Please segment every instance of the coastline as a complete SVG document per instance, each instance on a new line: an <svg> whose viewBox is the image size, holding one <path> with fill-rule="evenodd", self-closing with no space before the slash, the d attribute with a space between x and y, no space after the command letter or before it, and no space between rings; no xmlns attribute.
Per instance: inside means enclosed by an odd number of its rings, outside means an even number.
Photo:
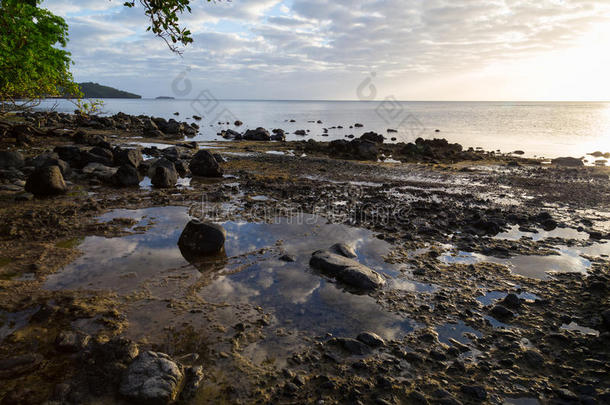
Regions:
<svg viewBox="0 0 610 405"><path fill-rule="evenodd" d="M606 254L587 254L585 272L523 275L507 264L511 258L563 258L562 247L605 252L609 237L608 167L580 167L542 166L540 160L475 150L435 139L400 145L375 141L374 136L340 142L227 141L192 144L188 138L198 131L193 124L164 122L121 114L114 117L88 119L36 113L3 126L2 151L21 151L23 162L3 169L0 309L7 320L3 324L2 358L21 360L3 365L0 376L5 382L0 397L36 400L53 396L59 384L79 403L98 397L94 385L112 400L118 393L118 376L130 365L128 359L90 365L84 359L118 353L117 337L128 336L140 349L166 352L186 369L202 366L206 377L195 395L233 402L313 402L338 403L351 400L399 402L451 398L462 401L495 402L518 397L545 400L588 397L607 401L610 385L604 378L609 366L610 311L607 292L610 263ZM102 290L86 288L45 288L48 279L88 252L79 250L82 242L96 236L116 240L153 231L156 223L134 219L135 210L181 206L191 217L201 214L202 200L213 206L215 222L273 223L287 214L317 214L327 222L369 232L367 238L389 244L382 261L397 266L396 274L385 274L387 288L362 295L338 285L343 300L352 295L370 300L386 314L409 320L414 326L410 332L384 338L380 347L355 342L357 336L313 335L297 329L289 340L291 323L279 322L273 307L207 300L197 292L247 268L248 260L270 266L285 252L281 243L270 243L223 272L198 263L164 271L123 293L120 283ZM68 189L53 197L38 197L23 190L36 165L60 169ZM208 149L222 168L223 177L188 176L188 167L197 149ZM185 169L183 180L163 189L149 185L159 157ZM135 160L139 183L129 187L116 187L126 150L145 143ZM160 322L134 331L138 306L153 302ZM269 350L275 343L273 336L288 346L274 361L257 359L252 350ZM57 340L69 333L88 337L86 345L78 339L66 350ZM397 287L401 282L435 287L425 291ZM586 328L591 334L561 327L574 323ZM456 325L463 327L467 335L445 333ZM168 297L157 291L158 285L172 285ZM514 232L525 238L499 239L498 235ZM211 316L223 307L235 317ZM167 331L163 324L173 317L181 320ZM480 302L492 292L502 292L496 298ZM567 229L579 233L578 239L561 232ZM300 263L300 272L312 273L308 265ZM551 235L540 240L534 237L545 232ZM577 379L583 390L571 387ZM29 391L20 390L28 380Z"/></svg>

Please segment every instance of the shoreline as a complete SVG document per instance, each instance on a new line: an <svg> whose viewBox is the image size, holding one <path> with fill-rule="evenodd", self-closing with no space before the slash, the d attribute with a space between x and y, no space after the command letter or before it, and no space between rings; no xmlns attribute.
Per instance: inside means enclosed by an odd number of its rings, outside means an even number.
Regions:
<svg viewBox="0 0 610 405"><path fill-rule="evenodd" d="M0 290L3 336L0 357L14 361L0 364L0 399L37 402L51 399L67 403L89 403L101 397L111 401L121 398L118 379L134 360L123 353L126 346L166 353L183 368L186 384L197 383L189 401L338 403L359 400L383 403L451 401L500 403L509 398L535 398L542 403L555 400L604 401L610 397L610 384L604 377L609 370L610 306L607 293L610 265L606 251L610 234L609 167L544 166L537 160L467 149L435 139L396 146L378 142L375 136L339 142L273 142L249 140L190 144L191 124L171 124L119 114L111 126L103 119L83 121L72 117L72 126L40 114L26 126L13 122L3 127L2 151L21 149L23 160L3 169ZM411 321L414 330L383 338L383 344L363 343L358 335L313 335L278 316L282 309L253 302L207 301L203 291L253 271L252 262L280 273L278 261L292 238L334 225L365 234L364 242L384 245L385 254L367 256L376 267L395 266L395 273L382 273L388 286L378 291L358 295L296 258L298 274L323 281L342 301L374 303L382 315ZM274 221L275 213L316 213L324 220L312 228L298 228L252 250L236 251L216 267L181 260L139 280L136 267L106 288L44 288L50 277L60 277L63 268L93 252L84 248L96 237L118 241L153 235L163 218L180 229L186 217L198 216L203 199L215 210L202 212L220 223L272 224L280 228L260 228L272 233L292 229ZM570 249L588 257L584 272L522 275L511 260L520 259L521 268L536 267L546 259L568 260ZM53 197L25 196L24 188L32 173L55 165L67 188ZM209 149L223 175L207 178L187 174L197 149ZM163 215L155 221L144 221L136 211L182 206L177 221ZM156 158L170 161L178 176L161 176L170 186L161 188L141 183L162 173ZM278 346L286 346L277 359L259 359L256 353ZM166 149L148 147L133 155L128 147L144 142L170 145ZM142 330L139 307L159 317ZM303 254L314 251L315 243L304 241ZM251 236L233 225L236 238ZM462 325L466 335L446 332ZM401 163L378 161L384 154ZM585 333L562 327L574 323ZM272 136L256 130L252 138ZM399 288L400 282L413 284L416 288ZM223 321L222 309L233 315ZM315 237L326 243L323 231Z"/></svg>

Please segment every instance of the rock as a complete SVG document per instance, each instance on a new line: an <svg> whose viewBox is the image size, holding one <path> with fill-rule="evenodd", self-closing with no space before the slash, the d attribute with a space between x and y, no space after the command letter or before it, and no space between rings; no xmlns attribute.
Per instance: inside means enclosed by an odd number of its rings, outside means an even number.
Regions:
<svg viewBox="0 0 610 405"><path fill-rule="evenodd" d="M362 290L369 291L381 287L386 283L383 277L373 270L352 259L327 251L319 251L314 252L310 260L310 265L328 275L344 283L349 286Z"/></svg>
<svg viewBox="0 0 610 405"><path fill-rule="evenodd" d="M509 293L501 302L501 304L506 307L509 308L517 309L521 306L521 302L519 298L516 294L513 293Z"/></svg>
<svg viewBox="0 0 610 405"><path fill-rule="evenodd" d="M203 222L193 218L186 226L179 238L178 245L183 255L191 257L213 255L220 253L224 250L224 245L226 238L226 230L220 225L208 222Z"/></svg>
<svg viewBox="0 0 610 405"><path fill-rule="evenodd" d="M180 399L183 401L187 401L194 398L202 382L204 377L203 368L202 366L194 366L185 368L185 380L184 387L180 395Z"/></svg>
<svg viewBox="0 0 610 405"><path fill-rule="evenodd" d="M383 338L382 338L376 334L371 332L362 332L357 336L357 340L358 340L371 347L377 347L384 346L385 342Z"/></svg>
<svg viewBox="0 0 610 405"><path fill-rule="evenodd" d="M354 125L355 128L360 128L364 126L364 125L360 123L357 123L355 124Z"/></svg>
<svg viewBox="0 0 610 405"><path fill-rule="evenodd" d="M194 176L211 177L222 177L223 171L216 160L211 153L206 150L199 150L193 157L189 165L190 170Z"/></svg>
<svg viewBox="0 0 610 405"><path fill-rule="evenodd" d="M54 148L54 152L58 154L59 158L67 162L72 166L75 166L75 162L77 165L81 160L81 156L82 150L77 146L58 146Z"/></svg>
<svg viewBox="0 0 610 405"><path fill-rule="evenodd" d="M11 168L9 167L19 168L24 165L24 159L20 152L14 151L0 151L0 168Z"/></svg>
<svg viewBox="0 0 610 405"><path fill-rule="evenodd" d="M168 404L176 399L184 377L181 366L173 361L169 356L165 354L149 351L141 354L131 363L123 375L119 390L120 394L134 401L149 404Z"/></svg>
<svg viewBox="0 0 610 405"><path fill-rule="evenodd" d="M358 257L354 249L350 246L344 243L337 243L332 246L331 246L329 250L334 253L341 255L348 258L354 258Z"/></svg>
<svg viewBox="0 0 610 405"><path fill-rule="evenodd" d="M116 172L112 177L112 181L116 186L121 187L126 187L135 186L139 185L140 181L138 170L134 166L126 164L122 164Z"/></svg>
<svg viewBox="0 0 610 405"><path fill-rule="evenodd" d="M493 307L490 312L493 316L499 319L503 319L512 318L514 315L514 313L505 307L501 305L498 304Z"/></svg>
<svg viewBox="0 0 610 405"><path fill-rule="evenodd" d="M235 126L239 126L243 125L243 122L239 120L236 120L234 123Z"/></svg>
<svg viewBox="0 0 610 405"><path fill-rule="evenodd" d="M277 128L272 130L273 135L271 135L271 140L276 141L284 141L286 140L286 136L284 131L281 129L277 129Z"/></svg>
<svg viewBox="0 0 610 405"><path fill-rule="evenodd" d="M584 166L583 160L571 157L561 157L552 160L551 163L554 165L566 167L577 167Z"/></svg>
<svg viewBox="0 0 610 405"><path fill-rule="evenodd" d="M355 339L351 338L334 338L329 340L329 344L337 345L354 355L364 355L370 353L370 348L365 344Z"/></svg>
<svg viewBox="0 0 610 405"><path fill-rule="evenodd" d="M531 350L526 350L523 355L524 360L533 368L537 368L541 367L544 363L544 359L542 355L538 352L530 349Z"/></svg>
<svg viewBox="0 0 610 405"><path fill-rule="evenodd" d="M151 179L151 183L156 187L163 188L169 188L174 187L178 180L178 173L173 163L165 158L161 158L153 166L154 174Z"/></svg>
<svg viewBox="0 0 610 405"><path fill-rule="evenodd" d="M90 340L90 336L85 334L73 332L74 331L63 331L59 333L56 339L55 344L58 350L64 352L68 352L75 353L80 351L87 347Z"/></svg>
<svg viewBox="0 0 610 405"><path fill-rule="evenodd" d="M28 177L25 188L29 192L35 195L56 195L64 193L68 190L60 169L58 166L48 166L37 169Z"/></svg>
<svg viewBox="0 0 610 405"><path fill-rule="evenodd" d="M603 325L607 328L605 329L610 329L610 309L606 309L608 310L603 311L601 315L603 323Z"/></svg>
<svg viewBox="0 0 610 405"><path fill-rule="evenodd" d="M280 257L279 260L286 262L296 262L296 257L292 255L285 254Z"/></svg>
<svg viewBox="0 0 610 405"><path fill-rule="evenodd" d="M37 353L26 353L28 354L19 355L11 357L0 359L0 379L14 378L15 377L37 369L44 359L44 357Z"/></svg>
<svg viewBox="0 0 610 405"><path fill-rule="evenodd" d="M268 131L261 127L259 127L253 130L248 130L244 133L243 138L243 139L247 140L260 141L268 141L272 138L271 137Z"/></svg>
<svg viewBox="0 0 610 405"><path fill-rule="evenodd" d="M38 156L33 159L31 159L30 164L36 168L40 168L50 166L59 166L63 176L69 173L70 168L69 164L65 161L59 158L58 154L53 152L54 153L44 153Z"/></svg>
<svg viewBox="0 0 610 405"><path fill-rule="evenodd" d="M379 144L384 142L384 137L381 135L374 132L366 132L359 138L363 140L367 140Z"/></svg>
<svg viewBox="0 0 610 405"><path fill-rule="evenodd" d="M294 133L295 135L304 136L306 135L306 131L304 130L296 130Z"/></svg>
<svg viewBox="0 0 610 405"><path fill-rule="evenodd" d="M226 139L235 139L237 140L242 139L242 135L238 132L234 130L230 129L226 129L226 130L221 131L221 136Z"/></svg>
<svg viewBox="0 0 610 405"><path fill-rule="evenodd" d="M189 168L187 163L183 160L178 160L174 162L174 166L180 177L186 177L189 172Z"/></svg>
<svg viewBox="0 0 610 405"><path fill-rule="evenodd" d="M487 398L487 393L484 387L476 385L462 385L461 388L462 393L473 398L474 399L478 400L483 401Z"/></svg>
<svg viewBox="0 0 610 405"><path fill-rule="evenodd" d="M141 151L138 149L128 149L116 147L113 151L114 163L117 167L125 164L133 165L136 169L142 163L143 159Z"/></svg>
<svg viewBox="0 0 610 405"><path fill-rule="evenodd" d="M98 163L90 163L82 169L83 173L100 179L104 181L112 181L112 177L119 169L111 167Z"/></svg>

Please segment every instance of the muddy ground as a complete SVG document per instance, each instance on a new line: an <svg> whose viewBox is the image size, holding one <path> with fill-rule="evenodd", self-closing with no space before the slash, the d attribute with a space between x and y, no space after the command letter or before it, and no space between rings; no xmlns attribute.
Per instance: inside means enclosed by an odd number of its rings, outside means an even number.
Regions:
<svg viewBox="0 0 610 405"><path fill-rule="evenodd" d="M127 401L118 394L118 376L129 365L116 355L117 336L132 339L141 350L163 351L185 365L203 365L204 378L193 396L179 400L184 403L610 403L610 260L606 253L610 233L609 169L599 167L559 168L512 156L492 156L475 162L389 163L333 159L304 143L233 141L199 145L221 155L223 179L191 179L182 186L162 190L144 184L140 188L117 188L83 177L68 178L69 191L62 196L20 199L23 191L7 186L0 192L0 403L118 403ZM221 276L237 275L254 264L275 263L280 255L291 253L285 246L290 237L216 263L196 263L156 275L125 291L119 283L99 290L85 285L78 288L49 288L49 280L84 254L83 242L95 236L116 239L146 234L155 226L155 220L142 221L125 211L102 219L117 210L141 210L155 207L183 207L192 216L211 218L219 222L273 223L276 219L300 214L318 214L325 224L341 224L366 230L367 237L389 247L379 262L391 264L396 271L387 280L401 280L422 288L394 288L395 285L366 294L355 294L341 284L342 297L355 296L370 300L386 314L409 321L412 330L388 337L377 347L352 341L358 336L310 332L289 326L272 307L210 298L201 293ZM39 136L20 149L28 157L70 142L63 138ZM60 335L73 332L87 337L87 343L62 346ZM160 141L158 139L131 138L126 132L112 139L113 145ZM561 272L545 273L545 258L556 257ZM158 319L144 325L135 318L158 310ZM570 261L562 250L578 253ZM309 268L304 272L325 278ZM278 349L275 338L287 345ZM86 131L109 135L107 131Z"/></svg>

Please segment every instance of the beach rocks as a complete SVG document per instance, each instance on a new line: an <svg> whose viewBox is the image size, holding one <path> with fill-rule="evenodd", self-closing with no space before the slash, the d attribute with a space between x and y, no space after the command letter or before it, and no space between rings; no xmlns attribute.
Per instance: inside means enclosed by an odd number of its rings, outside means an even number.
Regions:
<svg viewBox="0 0 610 405"><path fill-rule="evenodd" d="M340 140L335 140L330 142L328 147L329 153L332 157L338 157L350 159L365 160L371 160L375 161L378 160L380 154L378 146L376 143L365 139L353 139L352 141Z"/></svg>
<svg viewBox="0 0 610 405"><path fill-rule="evenodd" d="M357 336L357 340L361 341L362 342L371 347L380 347L385 345L385 342L383 338L372 332L362 332Z"/></svg>
<svg viewBox="0 0 610 405"><path fill-rule="evenodd" d="M368 291L379 288L385 284L385 281L381 275L369 268L352 259L327 251L322 250L314 252L310 260L310 265L331 277L349 286L359 290Z"/></svg>
<svg viewBox="0 0 610 405"><path fill-rule="evenodd" d="M285 141L286 138L284 130L276 128L272 130L273 135L271 135L271 140L276 141Z"/></svg>
<svg viewBox="0 0 610 405"><path fill-rule="evenodd" d="M173 163L165 158L161 158L153 166L154 173L151 179L151 183L156 187L161 188L167 188L174 187L178 180L178 173Z"/></svg>
<svg viewBox="0 0 610 405"><path fill-rule="evenodd" d="M334 338L329 340L329 344L338 346L350 353L356 355L363 355L368 354L371 350L367 345L360 341L352 338L345 338L339 337L341 338Z"/></svg>
<svg viewBox="0 0 610 405"><path fill-rule="evenodd" d="M558 157L560 158L553 159L550 163L557 166L568 167L580 167L584 166L583 160L571 157Z"/></svg>
<svg viewBox="0 0 610 405"><path fill-rule="evenodd" d="M365 132L360 138L360 139L365 140L371 141L371 142L380 144L383 143L385 138L381 135L374 132Z"/></svg>
<svg viewBox="0 0 610 405"><path fill-rule="evenodd" d="M137 170L134 166L127 164L122 164L113 176L112 181L116 186L121 187L137 186L140 181L139 175Z"/></svg>
<svg viewBox="0 0 610 405"><path fill-rule="evenodd" d="M237 140L242 139L242 135L238 132L234 130L230 129L226 129L226 130L221 131L221 136L226 139L233 139Z"/></svg>
<svg viewBox="0 0 610 405"><path fill-rule="evenodd" d="M28 178L25 186L25 190L35 195L56 195L64 193L68 190L59 166L47 166L35 170Z"/></svg>
<svg viewBox="0 0 610 405"><path fill-rule="evenodd" d="M167 404L175 400L179 392L184 376L181 366L175 362L166 354L149 351L140 354L129 366L123 375L119 390L120 394L134 401L148 404L161 405Z"/></svg>
<svg viewBox="0 0 610 405"><path fill-rule="evenodd" d="M243 134L243 139L247 140L258 141L268 141L272 138L271 137L268 131L261 127L257 127L259 128L248 130Z"/></svg>
<svg viewBox="0 0 610 405"><path fill-rule="evenodd" d="M126 164L131 165L136 168L142 163L143 159L141 151L138 149L128 149L116 147L113 151L114 163L117 167L118 166Z"/></svg>
<svg viewBox="0 0 610 405"><path fill-rule="evenodd" d="M295 135L304 136L306 135L306 131L304 130L296 130L294 133Z"/></svg>
<svg viewBox="0 0 610 405"><path fill-rule="evenodd" d="M24 159L20 152L14 151L0 151L0 168L12 168L10 167L18 168L22 167L24 163Z"/></svg>
<svg viewBox="0 0 610 405"><path fill-rule="evenodd" d="M337 243L332 246L328 249L332 252L343 256L349 258L355 258L358 256L357 255L354 249L350 246L344 243Z"/></svg>
<svg viewBox="0 0 610 405"><path fill-rule="evenodd" d="M206 150L200 150L195 154L191 160L189 167L190 170L194 176L211 177L222 177L223 171L217 161L211 153Z"/></svg>
<svg viewBox="0 0 610 405"><path fill-rule="evenodd" d="M178 245L183 254L190 257L197 256L205 256L214 255L220 253L224 250L224 245L226 238L226 230L220 225L209 222L203 222L193 218L186 226L179 238Z"/></svg>

